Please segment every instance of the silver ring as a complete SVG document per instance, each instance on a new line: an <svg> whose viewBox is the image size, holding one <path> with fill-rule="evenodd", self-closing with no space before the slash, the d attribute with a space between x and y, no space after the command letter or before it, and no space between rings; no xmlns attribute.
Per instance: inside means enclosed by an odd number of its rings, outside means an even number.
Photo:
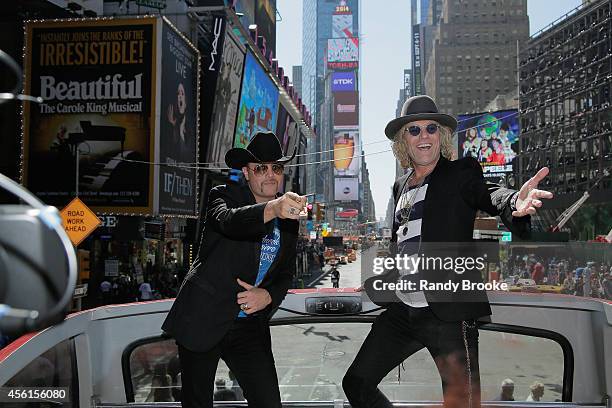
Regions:
<svg viewBox="0 0 612 408"><path fill-rule="evenodd" d="M247 303L245 303L241 305L241 309L244 310L248 309L249 307Z"/></svg>

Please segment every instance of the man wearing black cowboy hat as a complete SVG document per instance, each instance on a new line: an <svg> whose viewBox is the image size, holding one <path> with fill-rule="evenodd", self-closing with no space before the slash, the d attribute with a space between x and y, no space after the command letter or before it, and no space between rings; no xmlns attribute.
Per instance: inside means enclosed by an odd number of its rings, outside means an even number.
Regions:
<svg viewBox="0 0 612 408"><path fill-rule="evenodd" d="M225 157L226 164L233 169L241 169L247 182L247 186L229 185L216 186L210 191L205 219L198 254L161 329L174 336L178 345L182 374L182 407L187 408L213 407L213 389L218 361L222 358L237 378L250 407L269 408L281 407L277 376L271 346L268 320L271 313L283 300L291 284L295 268L296 245L300 213L306 204L306 198L291 192L280 195L278 191L283 180L284 164L296 156L284 157L279 141L273 133L257 133L246 148L234 148L228 151Z"/></svg>
<svg viewBox="0 0 612 408"><path fill-rule="evenodd" d="M513 233L523 237L530 231L530 216L542 205L541 198L553 198L551 193L536 188L549 171L544 167L517 192L485 182L480 164L472 157L451 161L452 148L451 137L457 126L456 118L439 112L435 103L429 96L410 97L403 106L401 116L387 124L385 133L393 142L393 152L403 167L411 169L396 181L393 187L395 214L392 233L392 256L422 256L423 247L437 242L436 254L441 255L450 250L454 256L462 256L461 250L448 248L472 241L474 223L477 210L482 210L494 215L500 215L503 221ZM480 384L478 362L478 331L475 320L492 314L485 292L481 290L461 292L420 290L414 289L392 291L395 300L385 304L388 308L378 316L369 334L343 380L343 388L353 408L370 408L393 407L377 386L391 370L420 349L426 347L434 359L441 377L445 407L480 407ZM389 302L389 294L378 293L383 277L375 276L364 283L367 294L377 304L377 298ZM443 274L437 275L438 270L427 269L408 272L415 275L403 277L398 281L415 279L437 282ZM384 279L397 283L401 273L393 267ZM477 270L469 276L479 281L481 273ZM450 276L461 273L451 269Z"/></svg>

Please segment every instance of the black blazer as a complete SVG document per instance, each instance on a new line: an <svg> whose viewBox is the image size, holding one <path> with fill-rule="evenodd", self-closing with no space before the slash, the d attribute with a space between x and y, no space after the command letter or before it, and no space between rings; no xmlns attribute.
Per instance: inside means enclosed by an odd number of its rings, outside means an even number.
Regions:
<svg viewBox="0 0 612 408"><path fill-rule="evenodd" d="M253 285L259 269L261 240L274 226L273 220L264 225L263 216L266 203L257 204L248 186L223 185L211 188L198 254L180 289L176 299L161 329L172 335L183 347L193 351L200 352L208 350L218 343L227 332L240 311L236 295L244 289L237 284L236 278ZM280 248L264 279L259 286L268 290L273 302L258 314L267 318L283 300L292 282L295 266L297 236L299 224L296 220L278 219L280 232Z"/></svg>
<svg viewBox="0 0 612 408"><path fill-rule="evenodd" d="M423 217L421 227L421 241L425 243L430 242L458 242L465 243L473 241L473 228L477 210L482 210L494 216L498 215L513 234L523 238L528 236L530 229L530 217L516 218L512 216L511 201L516 192L485 181L480 164L473 157L450 161L442 157L431 174L424 202ZM465 299L466 292L454 293L450 291L439 292L425 291L425 296L434 314L443 321L457 321L473 319L492 314L485 291L470 292ZM393 188L394 209L410 172L395 181ZM397 247L397 237L396 232L399 226L394 217L391 244L393 254ZM374 277L367 280L365 286L369 293L372 288L372 281L378 277ZM387 280L397 279L398 275L396 270L388 276ZM430 274L426 279L436 282L435 276L449 276ZM472 275L469 279L478 281L479 277Z"/></svg>

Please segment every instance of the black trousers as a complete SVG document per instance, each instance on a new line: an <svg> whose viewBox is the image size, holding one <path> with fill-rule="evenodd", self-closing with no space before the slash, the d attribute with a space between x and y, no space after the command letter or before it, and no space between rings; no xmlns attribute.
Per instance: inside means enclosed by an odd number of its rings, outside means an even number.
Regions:
<svg viewBox="0 0 612 408"><path fill-rule="evenodd" d="M220 343L207 352L194 352L186 349L179 344L179 356L182 372L182 408L211 408L213 404L213 396L215 376L219 360L221 357L235 376L242 390L250 408L282 408L275 364L271 349L271 342L269 326L266 321L258 317L238 318Z"/></svg>
<svg viewBox="0 0 612 408"><path fill-rule="evenodd" d="M421 308L413 308L401 303L394 303L376 319L371 330L343 380L343 388L352 408L391 408L392 404L377 387L387 374L410 356L424 347L428 349L434 360L441 376L445 408L456 408L480 407L480 384L478 358L478 330L474 322L443 322L434 315L429 307ZM406 366L406 370L410 370L410 366Z"/></svg>

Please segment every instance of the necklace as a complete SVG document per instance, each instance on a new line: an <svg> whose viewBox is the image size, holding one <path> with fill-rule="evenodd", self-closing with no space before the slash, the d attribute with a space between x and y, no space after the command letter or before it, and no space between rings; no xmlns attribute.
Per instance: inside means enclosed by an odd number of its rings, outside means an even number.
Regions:
<svg viewBox="0 0 612 408"><path fill-rule="evenodd" d="M424 183L427 176L423 177L417 188L413 190L412 196L406 192L406 185L410 184L409 182L412 177L416 174L414 170L408 178L402 189L401 196L401 207L399 211L399 217L400 225L404 225L408 223L410 218L411 212L419 192ZM408 192L410 191L410 187L408 187Z"/></svg>

